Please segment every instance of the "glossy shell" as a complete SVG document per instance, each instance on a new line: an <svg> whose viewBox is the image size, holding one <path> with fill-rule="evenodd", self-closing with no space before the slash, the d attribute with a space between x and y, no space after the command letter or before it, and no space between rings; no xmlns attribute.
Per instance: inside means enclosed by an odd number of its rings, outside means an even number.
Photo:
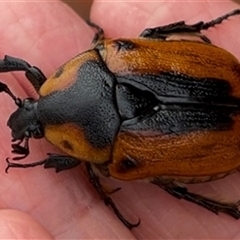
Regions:
<svg viewBox="0 0 240 240"><path fill-rule="evenodd" d="M240 66L238 61L232 54L211 44L194 41L158 41L146 39L119 39L100 41L95 48L77 56L56 71L43 85L40 90L39 111L39 119L44 125L46 138L56 146L69 155L78 158L82 161L88 161L98 164L105 164L107 175L118 179L127 180L150 178L158 176L163 178L185 182L202 182L222 177L238 169L240 164L240 118L239 113L240 83Z"/></svg>

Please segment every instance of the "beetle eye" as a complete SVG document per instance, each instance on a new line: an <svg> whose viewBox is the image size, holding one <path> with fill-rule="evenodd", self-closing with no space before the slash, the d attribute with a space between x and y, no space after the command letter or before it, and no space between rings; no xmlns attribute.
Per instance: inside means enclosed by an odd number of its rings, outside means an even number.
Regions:
<svg viewBox="0 0 240 240"><path fill-rule="evenodd" d="M128 170L129 169L133 169L137 167L138 163L135 159L129 158L122 160L121 165L122 169Z"/></svg>
<svg viewBox="0 0 240 240"><path fill-rule="evenodd" d="M27 111L32 111L34 108L33 101L35 100L31 98L27 98L23 100L24 109Z"/></svg>

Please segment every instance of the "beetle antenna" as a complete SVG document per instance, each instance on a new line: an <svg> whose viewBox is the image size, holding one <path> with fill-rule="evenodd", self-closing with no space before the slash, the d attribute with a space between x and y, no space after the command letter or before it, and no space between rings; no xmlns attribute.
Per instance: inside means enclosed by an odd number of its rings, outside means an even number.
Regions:
<svg viewBox="0 0 240 240"><path fill-rule="evenodd" d="M8 94L14 101L17 106L20 107L22 106L22 101L21 99L16 97L11 91L6 84L5 84L1 82L0 83L0 92L4 92Z"/></svg>

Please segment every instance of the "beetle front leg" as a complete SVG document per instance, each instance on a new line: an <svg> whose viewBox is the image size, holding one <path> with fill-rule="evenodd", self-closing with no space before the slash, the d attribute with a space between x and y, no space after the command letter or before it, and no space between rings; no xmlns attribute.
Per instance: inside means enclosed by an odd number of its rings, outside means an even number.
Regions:
<svg viewBox="0 0 240 240"><path fill-rule="evenodd" d="M12 153L20 155L21 155L23 156L14 157L13 160L21 160L25 158L29 155L29 138L26 138L22 140L16 144L12 144L11 147L12 145ZM23 140L24 142L23 146L19 145L22 143Z"/></svg>
<svg viewBox="0 0 240 240"><path fill-rule="evenodd" d="M168 184L164 183L161 180L157 179L153 179L155 180L151 181L152 183L158 186L173 196L179 199L183 199L201 206L211 211L216 214L220 212L222 212L231 216L236 219L240 219L240 212L238 208L240 202L234 203L225 203L219 202L209 198L190 192L189 192L187 188L178 186L172 183Z"/></svg>
<svg viewBox="0 0 240 240"><path fill-rule="evenodd" d="M88 25L96 30L96 32L92 40L92 44L94 45L97 44L97 43L105 38L104 34L104 30L101 27L94 23L89 20L86 20L86 22Z"/></svg>
<svg viewBox="0 0 240 240"><path fill-rule="evenodd" d="M22 101L21 99L16 97L8 87L7 85L1 82L0 83L0 92L4 92L8 94L13 100L18 107L21 107L22 105Z"/></svg>
<svg viewBox="0 0 240 240"><path fill-rule="evenodd" d="M45 76L40 69L34 66L32 66L24 60L6 55L4 58L0 60L0 72L22 71L25 71L25 74L27 78L31 83L34 87L36 91L39 91L40 88L47 78Z"/></svg>
<svg viewBox="0 0 240 240"><path fill-rule="evenodd" d="M40 165L44 165L44 168L55 168L55 171L58 172L65 170L67 170L73 168L77 166L81 163L81 161L73 157L67 156L65 155L49 154L48 153L49 157L43 160L32 163L26 164L22 164L11 162L10 163L9 158L6 159L7 163L8 164L6 169L5 170L6 174L8 172L9 168L26 168L35 167Z"/></svg>
<svg viewBox="0 0 240 240"><path fill-rule="evenodd" d="M119 211L114 203L111 198L110 198L101 184L99 178L94 172L90 163L86 162L85 165L89 176L90 182L96 190L106 205L106 206L110 206L116 215L119 219L127 228L131 229L140 225L140 220L135 224L133 224L126 220L123 216ZM118 190L120 189L115 189Z"/></svg>

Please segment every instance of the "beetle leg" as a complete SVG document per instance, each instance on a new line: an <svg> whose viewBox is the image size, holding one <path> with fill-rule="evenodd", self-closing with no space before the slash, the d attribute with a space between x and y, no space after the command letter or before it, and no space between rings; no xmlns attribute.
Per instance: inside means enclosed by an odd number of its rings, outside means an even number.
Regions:
<svg viewBox="0 0 240 240"><path fill-rule="evenodd" d="M240 9L236 9L226 14L211 21L207 22L202 25L202 29L200 30L206 30L211 27L215 27L214 26L222 23L222 21L227 19L232 16L239 15L240 15Z"/></svg>
<svg viewBox="0 0 240 240"><path fill-rule="evenodd" d="M205 36L201 34L202 26L205 24L202 21L192 25L186 25L184 21L180 21L175 23L167 25L154 28L148 28L143 31L140 35L140 37L146 38L157 39L166 40L175 34L182 34L195 35L201 38L204 42L211 43L211 41Z"/></svg>
<svg viewBox="0 0 240 240"><path fill-rule="evenodd" d="M31 83L34 87L36 91L39 91L40 88L47 78L45 76L40 69L34 66L32 66L24 60L6 55L4 58L0 60L0 72L22 71L25 71L25 74L27 78Z"/></svg>
<svg viewBox="0 0 240 240"><path fill-rule="evenodd" d="M20 107L22 106L22 101L21 99L16 97L8 87L7 85L1 82L0 83L0 92L4 92L8 94L14 101L17 106Z"/></svg>
<svg viewBox="0 0 240 240"><path fill-rule="evenodd" d="M161 180L157 179L156 181L156 179L152 181L152 183L158 186L173 196L179 199L183 199L190 202L197 204L211 211L216 214L220 212L224 212L224 213L229 215L236 219L240 219L240 212L238 208L239 203L225 203L219 202L209 198L190 192L189 192L187 188L178 186L172 183L168 184L161 182Z"/></svg>
<svg viewBox="0 0 240 240"><path fill-rule="evenodd" d="M131 229L140 225L140 220L135 224L133 224L126 220L123 216L119 211L116 206L112 200L108 195L100 182L99 178L94 172L90 163L86 162L85 165L89 176L90 182L96 190L100 196L103 201L104 201L105 205L110 206L116 215L119 219L127 228Z"/></svg>
<svg viewBox="0 0 240 240"><path fill-rule="evenodd" d="M26 158L29 154L29 138L26 138L24 139L25 141L23 146L19 145L23 142L21 141L16 144L13 144L11 145L13 150L12 149L12 153L20 155L21 155L23 156L15 157L14 156L13 160L20 160Z"/></svg>
<svg viewBox="0 0 240 240"><path fill-rule="evenodd" d="M120 187L113 189L109 189L105 186L103 186L103 190L104 190L106 194L110 195L115 193L121 190L121 187Z"/></svg>
<svg viewBox="0 0 240 240"><path fill-rule="evenodd" d="M204 42L211 43L211 42L206 36L201 34L202 29L203 30L207 30L209 28L222 23L222 21L227 19L232 16L240 14L240 8L226 14L211 21L205 23L201 21L197 23L192 25L188 25L183 21L181 21L167 25L154 28L148 28L143 31L140 35L140 37L146 38L159 39L165 40L175 34L183 34L194 35L200 37Z"/></svg>
<svg viewBox="0 0 240 240"><path fill-rule="evenodd" d="M49 154L48 153L49 157L43 160L32 163L26 164L20 164L12 162L9 161L9 158L6 159L7 163L8 164L6 169L5 170L6 174L8 172L9 168L26 168L35 167L40 165L44 165L44 168L55 168L56 172L59 172L63 170L67 170L73 168L77 166L81 163L81 161L73 157L67 156L65 155Z"/></svg>
<svg viewBox="0 0 240 240"><path fill-rule="evenodd" d="M92 44L94 45L98 42L104 39L105 38L104 35L104 31L101 27L94 23L89 20L86 20L86 23L91 27L97 30L96 31L96 32L92 40Z"/></svg>

